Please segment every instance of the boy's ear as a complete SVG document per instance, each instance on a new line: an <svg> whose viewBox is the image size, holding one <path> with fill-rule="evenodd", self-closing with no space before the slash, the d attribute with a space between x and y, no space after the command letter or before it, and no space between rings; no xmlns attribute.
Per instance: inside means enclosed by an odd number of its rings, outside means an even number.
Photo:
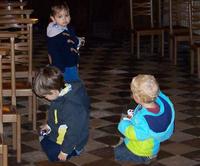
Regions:
<svg viewBox="0 0 200 166"><path fill-rule="evenodd" d="M50 16L50 19L54 22L56 22L53 16Z"/></svg>
<svg viewBox="0 0 200 166"><path fill-rule="evenodd" d="M136 103L140 103L139 97L137 95L133 95L133 99L134 99Z"/></svg>

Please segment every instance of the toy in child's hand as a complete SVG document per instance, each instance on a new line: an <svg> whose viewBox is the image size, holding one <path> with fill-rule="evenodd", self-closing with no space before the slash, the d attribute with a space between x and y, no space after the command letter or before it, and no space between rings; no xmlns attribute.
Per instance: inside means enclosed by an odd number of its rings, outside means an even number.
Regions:
<svg viewBox="0 0 200 166"><path fill-rule="evenodd" d="M131 119L133 116L134 110L132 109L128 109L127 112L128 115L127 116L128 119Z"/></svg>
<svg viewBox="0 0 200 166"><path fill-rule="evenodd" d="M134 110L130 109L128 109L127 112L127 114L123 114L122 112L121 119L122 120L131 120L132 116L133 118Z"/></svg>
<svg viewBox="0 0 200 166"><path fill-rule="evenodd" d="M41 136L47 135L47 130L41 130L40 133Z"/></svg>
<svg viewBox="0 0 200 166"><path fill-rule="evenodd" d="M49 134L51 130L49 129L44 129L40 131L40 135L43 136L48 135Z"/></svg>
<svg viewBox="0 0 200 166"><path fill-rule="evenodd" d="M80 37L80 45L83 46L85 45L85 37Z"/></svg>
<svg viewBox="0 0 200 166"><path fill-rule="evenodd" d="M77 50L81 49L79 48L85 45L85 37L79 37L79 44L77 48Z"/></svg>

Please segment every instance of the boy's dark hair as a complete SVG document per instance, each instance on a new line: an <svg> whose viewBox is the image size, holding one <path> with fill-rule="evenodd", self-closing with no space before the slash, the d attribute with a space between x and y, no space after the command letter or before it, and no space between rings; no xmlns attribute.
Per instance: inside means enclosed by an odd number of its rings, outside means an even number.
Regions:
<svg viewBox="0 0 200 166"><path fill-rule="evenodd" d="M63 75L59 69L55 67L51 66L48 66L43 68L39 71L34 79L33 84L34 92L39 96L44 97L44 95L46 95L51 94L50 90L58 90L59 92L65 87L65 83L64 80Z"/></svg>
<svg viewBox="0 0 200 166"><path fill-rule="evenodd" d="M55 16L57 12L64 9L65 10L69 12L69 8L67 3L65 1L61 0L54 0L54 1L51 5L50 17L51 16Z"/></svg>

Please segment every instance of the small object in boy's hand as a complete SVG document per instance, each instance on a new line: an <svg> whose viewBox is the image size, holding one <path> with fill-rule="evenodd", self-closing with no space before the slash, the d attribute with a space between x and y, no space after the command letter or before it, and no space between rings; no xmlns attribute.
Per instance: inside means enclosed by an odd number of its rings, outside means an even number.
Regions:
<svg viewBox="0 0 200 166"><path fill-rule="evenodd" d="M41 136L47 135L47 130L41 130L40 133Z"/></svg>
<svg viewBox="0 0 200 166"><path fill-rule="evenodd" d="M131 119L133 116L134 110L133 109L129 109L128 111L127 109L127 115L128 113L127 118Z"/></svg>
<svg viewBox="0 0 200 166"><path fill-rule="evenodd" d="M85 45L85 37L79 37L79 42L80 42L77 48L77 50L81 49L79 48Z"/></svg>
<svg viewBox="0 0 200 166"><path fill-rule="evenodd" d="M85 44L85 37L81 37L80 44L82 46L86 45Z"/></svg>

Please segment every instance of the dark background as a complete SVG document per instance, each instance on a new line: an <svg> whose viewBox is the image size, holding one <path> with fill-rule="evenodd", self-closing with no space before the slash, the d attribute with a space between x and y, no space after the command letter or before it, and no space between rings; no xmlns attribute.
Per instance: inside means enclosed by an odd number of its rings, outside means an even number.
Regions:
<svg viewBox="0 0 200 166"><path fill-rule="evenodd" d="M120 35L128 33L129 27L130 27L129 22L129 0L67 0L70 9L70 13L72 18L71 23L76 31L77 35L89 36L93 36L105 38L111 38ZM39 18L39 23L37 24L37 28L45 31L46 27L50 21L49 18L50 5L52 0L28 0L28 7L35 9L32 17L36 17Z"/></svg>

